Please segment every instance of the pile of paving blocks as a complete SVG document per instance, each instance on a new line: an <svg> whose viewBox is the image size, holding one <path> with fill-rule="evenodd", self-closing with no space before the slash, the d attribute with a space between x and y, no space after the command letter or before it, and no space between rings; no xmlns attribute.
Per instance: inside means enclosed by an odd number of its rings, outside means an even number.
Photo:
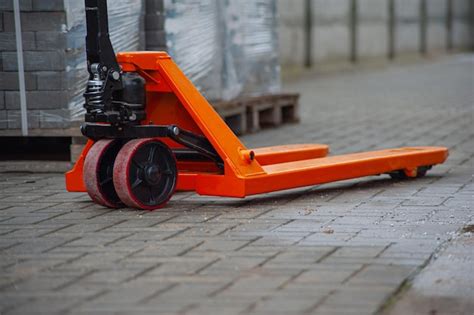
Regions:
<svg viewBox="0 0 474 315"><path fill-rule="evenodd" d="M67 92L65 88L65 63L66 53L64 49L66 40L65 33L62 26L66 24L65 11L61 12L61 2L46 1L21 1L22 33L22 39L24 51L26 92L29 110L28 119L30 128L46 127L59 127L63 125L61 119L50 122L46 119L40 119L41 115L47 116L51 115L61 117L66 117L68 113L64 106L67 102ZM1 60L0 67L0 129L15 129L20 128L20 112L18 66L17 59L13 7L13 1L2 1L0 16L0 56Z"/></svg>
<svg viewBox="0 0 474 315"><path fill-rule="evenodd" d="M23 51L24 59L28 125L29 129L68 128L75 118L80 118L82 113L82 93L87 79L84 40L85 32L84 1L74 0L26 0L20 2ZM15 24L13 8L13 1L0 1L0 129L9 130L21 128L20 95L19 86ZM118 50L138 50L142 41L142 0L114 0L109 9L111 36Z"/></svg>

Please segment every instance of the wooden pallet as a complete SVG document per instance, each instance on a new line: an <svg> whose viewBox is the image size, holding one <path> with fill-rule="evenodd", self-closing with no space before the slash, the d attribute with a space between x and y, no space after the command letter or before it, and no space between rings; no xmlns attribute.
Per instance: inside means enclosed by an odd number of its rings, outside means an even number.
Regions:
<svg viewBox="0 0 474 315"><path fill-rule="evenodd" d="M275 94L256 97L243 98L225 102L214 102L213 105L216 110L224 119L234 132L239 135L249 132L255 132L263 128L270 127L274 127L286 123L299 122L299 94Z"/></svg>
<svg viewBox="0 0 474 315"><path fill-rule="evenodd" d="M249 132L254 132L260 130L261 128L278 126L284 123L293 123L299 121L299 94L280 94L278 95L272 95L249 99L246 103L247 113L247 127Z"/></svg>

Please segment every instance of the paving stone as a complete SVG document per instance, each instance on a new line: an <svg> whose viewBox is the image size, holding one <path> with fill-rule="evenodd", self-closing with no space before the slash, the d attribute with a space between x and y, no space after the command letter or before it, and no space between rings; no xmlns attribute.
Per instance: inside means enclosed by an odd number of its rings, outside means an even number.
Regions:
<svg viewBox="0 0 474 315"><path fill-rule="evenodd" d="M252 310L252 314L294 314L305 313L309 309L310 309L324 297L316 294L309 299L307 295L299 298L294 296L287 298L280 296L266 298L258 302Z"/></svg>
<svg viewBox="0 0 474 315"><path fill-rule="evenodd" d="M402 283L403 279L407 279L411 274L414 270L414 268L407 266L398 266L376 265L375 264L366 267L352 277L349 281L350 284L369 284L367 283L386 285L394 284L398 284Z"/></svg>
<svg viewBox="0 0 474 315"><path fill-rule="evenodd" d="M59 51L24 51L24 58L25 62L24 66L26 71L59 71L63 70L64 66L65 56L65 52ZM3 52L2 55L3 71L18 71L18 67L17 58L16 52Z"/></svg>
<svg viewBox="0 0 474 315"><path fill-rule="evenodd" d="M342 283L352 276L357 270L353 266L357 268L359 266L355 264L352 266L342 267L336 264L333 269L331 266L325 265L320 265L311 267L311 269L304 272L295 279L295 283L299 283L318 284L322 285L329 284L337 283L338 284Z"/></svg>
<svg viewBox="0 0 474 315"><path fill-rule="evenodd" d="M61 31L65 24L66 20L66 12L21 12L21 23L22 31ZM13 12L4 12L4 28L6 32L14 32L14 19Z"/></svg>
<svg viewBox="0 0 474 315"><path fill-rule="evenodd" d="M291 277L286 276L270 275L266 276L257 274L246 277L242 277L228 287L225 288L218 292L217 296L225 296L229 297L236 296L255 296L255 294L267 294L272 292L276 290L281 286L285 284Z"/></svg>
<svg viewBox="0 0 474 315"><path fill-rule="evenodd" d="M0 51L16 51L16 36L15 32L0 32ZM35 50L36 47L35 36L34 32L22 32L22 37L23 49L28 51L29 50Z"/></svg>

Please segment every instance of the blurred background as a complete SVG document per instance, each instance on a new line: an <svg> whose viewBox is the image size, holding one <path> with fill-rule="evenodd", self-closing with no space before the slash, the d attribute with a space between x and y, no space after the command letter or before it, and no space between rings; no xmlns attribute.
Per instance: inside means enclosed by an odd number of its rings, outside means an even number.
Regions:
<svg viewBox="0 0 474 315"><path fill-rule="evenodd" d="M111 38L116 51L151 50L166 50L236 132L242 134L258 130L262 127L298 121L298 95L282 93L282 83L315 71L334 71L371 64L386 64L394 61L409 60L419 62L439 55L474 50L474 1L469 0L121 0L109 1L109 21ZM0 141L2 148L0 159L46 159L75 160L84 143L78 129L83 116L83 93L87 79L85 57L85 21L83 0L19 0L20 13L16 18L12 0L0 0ZM24 94L20 91L18 64L19 53L24 59ZM22 93L26 101L26 107L21 111L20 102ZM15 25L15 21L21 21L21 32ZM22 47L18 47L17 38L21 40Z"/></svg>

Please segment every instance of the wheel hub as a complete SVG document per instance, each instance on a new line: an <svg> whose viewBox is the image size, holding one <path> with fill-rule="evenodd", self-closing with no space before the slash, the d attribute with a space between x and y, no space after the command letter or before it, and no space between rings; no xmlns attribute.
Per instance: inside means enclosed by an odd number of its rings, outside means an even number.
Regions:
<svg viewBox="0 0 474 315"><path fill-rule="evenodd" d="M114 167L113 181L119 197L127 206L141 209L154 210L163 207L175 191L178 173L175 158L170 148L160 141L152 138L145 138L131 140L125 144L118 154Z"/></svg>
<svg viewBox="0 0 474 315"><path fill-rule="evenodd" d="M144 178L147 183L148 184L153 186L158 184L159 183L161 178L161 174L159 166L155 164L150 164L152 165L147 165L145 168L144 174Z"/></svg>

